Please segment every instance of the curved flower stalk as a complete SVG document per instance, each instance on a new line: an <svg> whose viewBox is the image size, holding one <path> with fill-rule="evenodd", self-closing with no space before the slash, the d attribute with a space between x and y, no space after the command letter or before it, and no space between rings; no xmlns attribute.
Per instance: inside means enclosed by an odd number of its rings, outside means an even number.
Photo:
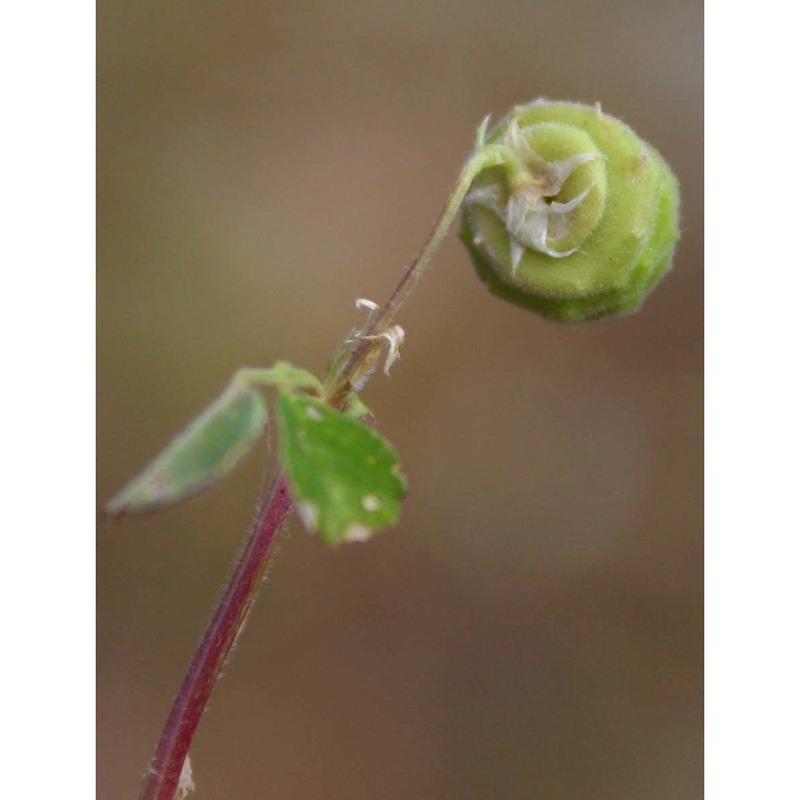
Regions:
<svg viewBox="0 0 800 800"><path fill-rule="evenodd" d="M661 155L622 122L602 112L599 106L539 100L516 108L478 145L493 154L493 162L478 173L463 204L461 235L480 277L494 294L553 319L568 323L635 312L669 267L678 237L679 194L677 181Z"/></svg>

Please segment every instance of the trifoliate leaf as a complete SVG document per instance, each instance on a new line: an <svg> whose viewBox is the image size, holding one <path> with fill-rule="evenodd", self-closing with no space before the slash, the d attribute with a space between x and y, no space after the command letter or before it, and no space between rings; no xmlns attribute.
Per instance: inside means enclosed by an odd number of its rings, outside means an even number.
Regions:
<svg viewBox="0 0 800 800"><path fill-rule="evenodd" d="M378 528L394 523L398 517L399 504L406 491L406 482L399 470L397 455L391 445L373 429L311 397L281 393L278 398L277 410L283 463L300 516L309 531L320 533L327 543L334 544L347 541L364 541Z"/></svg>
<svg viewBox="0 0 800 800"><path fill-rule="evenodd" d="M107 503L106 512L113 514L140 513L157 509L189 498L216 482L232 470L253 443L262 435L267 419L267 408L264 400L259 392L234 380L221 396L196 418L142 473Z"/></svg>

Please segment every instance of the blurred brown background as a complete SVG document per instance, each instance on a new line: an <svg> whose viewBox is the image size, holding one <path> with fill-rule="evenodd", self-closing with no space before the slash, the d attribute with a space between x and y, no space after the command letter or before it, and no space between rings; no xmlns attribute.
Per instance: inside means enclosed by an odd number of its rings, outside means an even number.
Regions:
<svg viewBox="0 0 800 800"><path fill-rule="evenodd" d="M423 241L469 148L480 118L539 96L595 102L627 121L664 153L684 185L684 236L673 271L636 317L572 327L547 323L486 293L455 236L448 239L428 276L401 316L408 344L390 379L376 378L365 397L403 457L412 488L399 525L365 545L329 550L292 523L191 751L200 799L388 799L690 800L701 797L702 559L701 529L702 337L702 21L700 1L346 2L177 3L107 0L99 4L98 493L104 500L220 389L237 365L268 365L281 357L318 371L353 322L355 297L383 299ZM183 508L126 523L100 522L98 540L98 797L134 798L172 699L252 518L262 467L255 455L236 476Z"/></svg>

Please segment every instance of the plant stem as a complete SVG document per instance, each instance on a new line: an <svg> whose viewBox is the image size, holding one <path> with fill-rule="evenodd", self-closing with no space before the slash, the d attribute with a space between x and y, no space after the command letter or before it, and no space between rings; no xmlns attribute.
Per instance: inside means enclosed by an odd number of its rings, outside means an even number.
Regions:
<svg viewBox="0 0 800 800"><path fill-rule="evenodd" d="M188 751L199 722L222 667L236 638L242 629L264 571L274 537L292 505L292 500L284 478L279 473L273 480L265 499L263 510L239 558L238 563L199 646L174 703L147 774L141 800L173 800Z"/></svg>
<svg viewBox="0 0 800 800"><path fill-rule="evenodd" d="M274 535L291 508L292 502L287 485L279 469L268 491L263 511L246 544L233 574L192 662L170 713L146 777L142 800L174 800L191 742L221 669L246 619L269 556ZM370 325L362 333L362 337L385 331L426 270L459 210L476 174L492 160L488 153L478 151L467 161L435 226L419 254L406 269L400 281ZM375 353L375 341L362 338L336 375L334 389L326 394L331 405L338 405L350 391L351 384L369 355Z"/></svg>
<svg viewBox="0 0 800 800"><path fill-rule="evenodd" d="M367 338L386 331L398 312L429 267L434 256L457 214L476 175L485 167L493 164L496 160L493 150L479 148L465 164L433 229L420 252L407 267L402 277L379 312L361 333L361 342L357 345L336 376L335 387L329 390L328 397L337 400L348 391L368 355L375 352L375 341Z"/></svg>

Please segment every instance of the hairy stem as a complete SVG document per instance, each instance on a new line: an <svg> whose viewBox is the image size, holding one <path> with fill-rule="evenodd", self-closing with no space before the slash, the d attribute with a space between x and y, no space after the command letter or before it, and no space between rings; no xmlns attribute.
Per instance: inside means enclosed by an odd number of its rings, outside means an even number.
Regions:
<svg viewBox="0 0 800 800"><path fill-rule="evenodd" d="M185 761L195 732L224 662L243 626L268 559L274 535L291 508L292 502L286 482L278 473L268 492L263 511L247 542L234 572L191 664L169 716L147 775L142 800L174 800ZM466 163L436 224L419 254L406 269L400 281L367 329L362 332L362 337L385 331L426 270L456 216L476 174L493 159L489 152L478 150ZM339 405L350 390L351 383L368 356L375 353L374 342L363 338L337 372L333 388L328 390L326 399L333 405Z"/></svg>
<svg viewBox="0 0 800 800"><path fill-rule="evenodd" d="M173 800L176 792L185 760L195 732L222 667L236 638L242 629L264 571L275 535L293 504L285 481L279 473L273 480L265 499L263 510L239 558L238 563L199 646L171 710L146 777L141 800Z"/></svg>
<svg viewBox="0 0 800 800"><path fill-rule="evenodd" d="M336 376L335 385L327 394L336 401L349 389L367 356L374 351L374 341L366 338L386 330L395 318L398 312L431 264L432 259L458 213L475 177L483 168L496 162L497 158L490 148L483 149L479 148L465 164L433 229L420 252L406 268L402 277L379 312L361 334L362 341L357 345Z"/></svg>

